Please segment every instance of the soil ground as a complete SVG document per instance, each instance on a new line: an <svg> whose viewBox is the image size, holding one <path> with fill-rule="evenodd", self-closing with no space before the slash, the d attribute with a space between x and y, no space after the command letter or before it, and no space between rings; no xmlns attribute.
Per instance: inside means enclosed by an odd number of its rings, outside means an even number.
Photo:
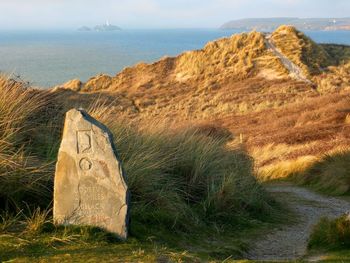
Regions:
<svg viewBox="0 0 350 263"><path fill-rule="evenodd" d="M257 240L252 245L252 249L247 253L246 257L253 260L294 260L304 256L307 251L307 242L313 227L322 217L326 217L333 218L338 217L350 211L350 203L346 200L338 198L324 196L313 192L307 189L291 185L286 185L272 185L267 187L268 191L270 192L293 212L298 216L296 222L291 222L274 229Z"/></svg>

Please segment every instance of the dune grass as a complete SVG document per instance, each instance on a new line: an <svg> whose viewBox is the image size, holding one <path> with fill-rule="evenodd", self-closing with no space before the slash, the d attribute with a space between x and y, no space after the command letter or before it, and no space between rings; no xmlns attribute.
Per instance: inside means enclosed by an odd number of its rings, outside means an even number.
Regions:
<svg viewBox="0 0 350 263"><path fill-rule="evenodd" d="M163 254L189 250L191 255L220 258L242 253L247 246L241 240L242 234L260 223L272 219L278 205L264 190L254 177L252 160L241 147L226 148L227 139L232 135L225 132L212 132L210 127L177 126L161 120L144 124L135 122L112 115L109 106L92 104L90 114L108 126L114 135L115 144L125 170L132 197L129 249L135 246L147 249L147 255L159 255L153 250L159 246L171 246ZM0 131L2 131L0 145L5 150L1 151L4 161L0 163L1 230L0 257L7 259L19 258L21 254L26 256L55 254L56 241L60 243L59 255L63 251L73 250L77 253L82 253L88 245L95 246L97 254L108 248L109 242L87 237L93 235L84 226L71 229L61 228L52 224L52 180L65 109L59 106L56 96L44 91L32 90L24 87L22 83L3 78L0 83ZM110 253L120 252L121 243L113 244L114 251L107 249ZM16 249L20 253L13 253Z"/></svg>
<svg viewBox="0 0 350 263"><path fill-rule="evenodd" d="M301 177L304 172L313 165L317 158L313 156L303 156L294 160L290 160L282 161L269 165L263 167L259 169L258 176L259 180L264 182L284 180L288 180L297 178Z"/></svg>
<svg viewBox="0 0 350 263"><path fill-rule="evenodd" d="M254 74L255 68L255 59L263 54L266 50L263 34L258 32L251 32L234 35L229 38L224 38L208 43L203 49L191 52L184 53L177 58L176 65L176 74L182 78L197 78L210 76L212 80L216 78L218 74L229 74L233 77L238 78L245 78ZM222 72L224 68L226 71Z"/></svg>
<svg viewBox="0 0 350 263"><path fill-rule="evenodd" d="M348 150L340 150L326 154L321 158L311 165L304 171L296 176L295 176L294 180L299 184L311 187L316 190L326 194L335 195L348 195L350 192L350 155Z"/></svg>
<svg viewBox="0 0 350 263"><path fill-rule="evenodd" d="M283 160L275 161L270 164L262 166L258 168L257 176L258 180L262 182L285 181L289 181L301 186L305 186L324 194L335 196L346 196L350 194L350 156L348 147L340 147L327 152L324 154L318 156L308 155L289 160ZM267 152L265 157L269 159L274 156L271 152ZM279 149L273 149L269 147L267 148L278 152ZM261 158L262 164L264 160L264 155ZM260 151L256 151L254 155L261 152Z"/></svg>
<svg viewBox="0 0 350 263"><path fill-rule="evenodd" d="M324 93L337 90L345 90L349 88L350 84L350 64L349 60L337 66L335 66L329 67L327 72L322 74L316 78L314 79L317 84L318 88L317 88L319 92Z"/></svg>
<svg viewBox="0 0 350 263"><path fill-rule="evenodd" d="M229 135L220 133L208 136L207 127L202 128L188 127L172 127L167 123L159 124L147 122L147 126L138 124L127 124L125 120L114 120L105 108L98 108L89 111L93 116L105 123L112 131L125 170L128 176L128 181L135 204L132 214L135 218L147 220L158 220L162 218L171 226L191 227L191 223L196 224L207 222L223 222L235 224L250 218L259 217L272 211L273 202L257 182L253 173L253 163L250 157L238 147L229 149L225 146ZM151 206L153 212L148 211Z"/></svg>
<svg viewBox="0 0 350 263"><path fill-rule="evenodd" d="M47 103L47 95L27 88L24 83L10 79L2 75L0 78L0 191L1 209L10 209L16 207L20 207L24 201L29 203L33 200L38 203L40 199L48 197L47 184L50 181L48 167L28 152L28 150L24 145L29 145L32 137L31 134L39 121L37 117L40 111ZM35 197L40 194L39 200Z"/></svg>
<svg viewBox="0 0 350 263"><path fill-rule="evenodd" d="M280 49L283 53L286 56L293 62L297 65L302 68L305 75L310 76L319 74L322 70L324 68L335 63L334 59L330 56L322 46L318 45L313 41L301 32L297 30L292 26L282 26L272 33L272 40L276 47Z"/></svg>
<svg viewBox="0 0 350 263"><path fill-rule="evenodd" d="M309 249L324 249L333 250L350 249L350 219L348 215L341 216L343 217L335 219L322 218L317 225L314 226L308 245Z"/></svg>

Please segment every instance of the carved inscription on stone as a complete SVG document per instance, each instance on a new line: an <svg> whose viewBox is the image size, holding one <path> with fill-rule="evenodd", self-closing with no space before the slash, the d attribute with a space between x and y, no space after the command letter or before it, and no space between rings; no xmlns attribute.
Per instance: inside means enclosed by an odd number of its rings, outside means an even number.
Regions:
<svg viewBox="0 0 350 263"><path fill-rule="evenodd" d="M81 170L86 171L90 170L92 167L92 162L87 158L82 158L79 162L79 166Z"/></svg>
<svg viewBox="0 0 350 263"><path fill-rule="evenodd" d="M129 195L121 165L116 156L111 135L107 128L83 111L75 109L67 112L63 135L57 162L56 169L54 191L54 219L56 223L61 224L94 225L115 233L124 239L127 237L127 231L129 216Z"/></svg>
<svg viewBox="0 0 350 263"><path fill-rule="evenodd" d="M90 153L92 152L91 135L91 131L89 130L87 131L77 131L77 143L78 153Z"/></svg>

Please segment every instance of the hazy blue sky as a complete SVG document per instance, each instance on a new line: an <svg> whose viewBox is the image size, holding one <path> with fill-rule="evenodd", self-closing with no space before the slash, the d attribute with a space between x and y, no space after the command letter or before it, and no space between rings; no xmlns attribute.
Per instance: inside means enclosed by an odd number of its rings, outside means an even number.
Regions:
<svg viewBox="0 0 350 263"><path fill-rule="evenodd" d="M217 27L228 20L251 17L273 17L282 16L305 17L343 17L350 16L350 0L0 0L0 29L21 28L59 28L76 27L82 25L90 26L102 23L108 20L112 23L127 28L172 28L195 27Z"/></svg>

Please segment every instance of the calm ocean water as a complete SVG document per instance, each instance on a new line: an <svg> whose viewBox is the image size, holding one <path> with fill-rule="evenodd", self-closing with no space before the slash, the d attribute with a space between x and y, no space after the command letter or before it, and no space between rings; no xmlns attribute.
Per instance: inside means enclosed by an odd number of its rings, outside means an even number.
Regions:
<svg viewBox="0 0 350 263"><path fill-rule="evenodd" d="M227 31L211 29L177 30L126 30L114 32L76 32L72 31L36 32L22 31L0 32L0 71L15 74L37 86L48 87L63 83L74 78L78 78L84 81L100 72L114 75L125 67L133 65L141 61L148 62L153 62L164 56L174 56L188 50L200 49L209 41L222 37L229 36L240 31ZM350 31L336 31L328 32L319 31L315 32L305 32L317 42L324 43L350 44Z"/></svg>

